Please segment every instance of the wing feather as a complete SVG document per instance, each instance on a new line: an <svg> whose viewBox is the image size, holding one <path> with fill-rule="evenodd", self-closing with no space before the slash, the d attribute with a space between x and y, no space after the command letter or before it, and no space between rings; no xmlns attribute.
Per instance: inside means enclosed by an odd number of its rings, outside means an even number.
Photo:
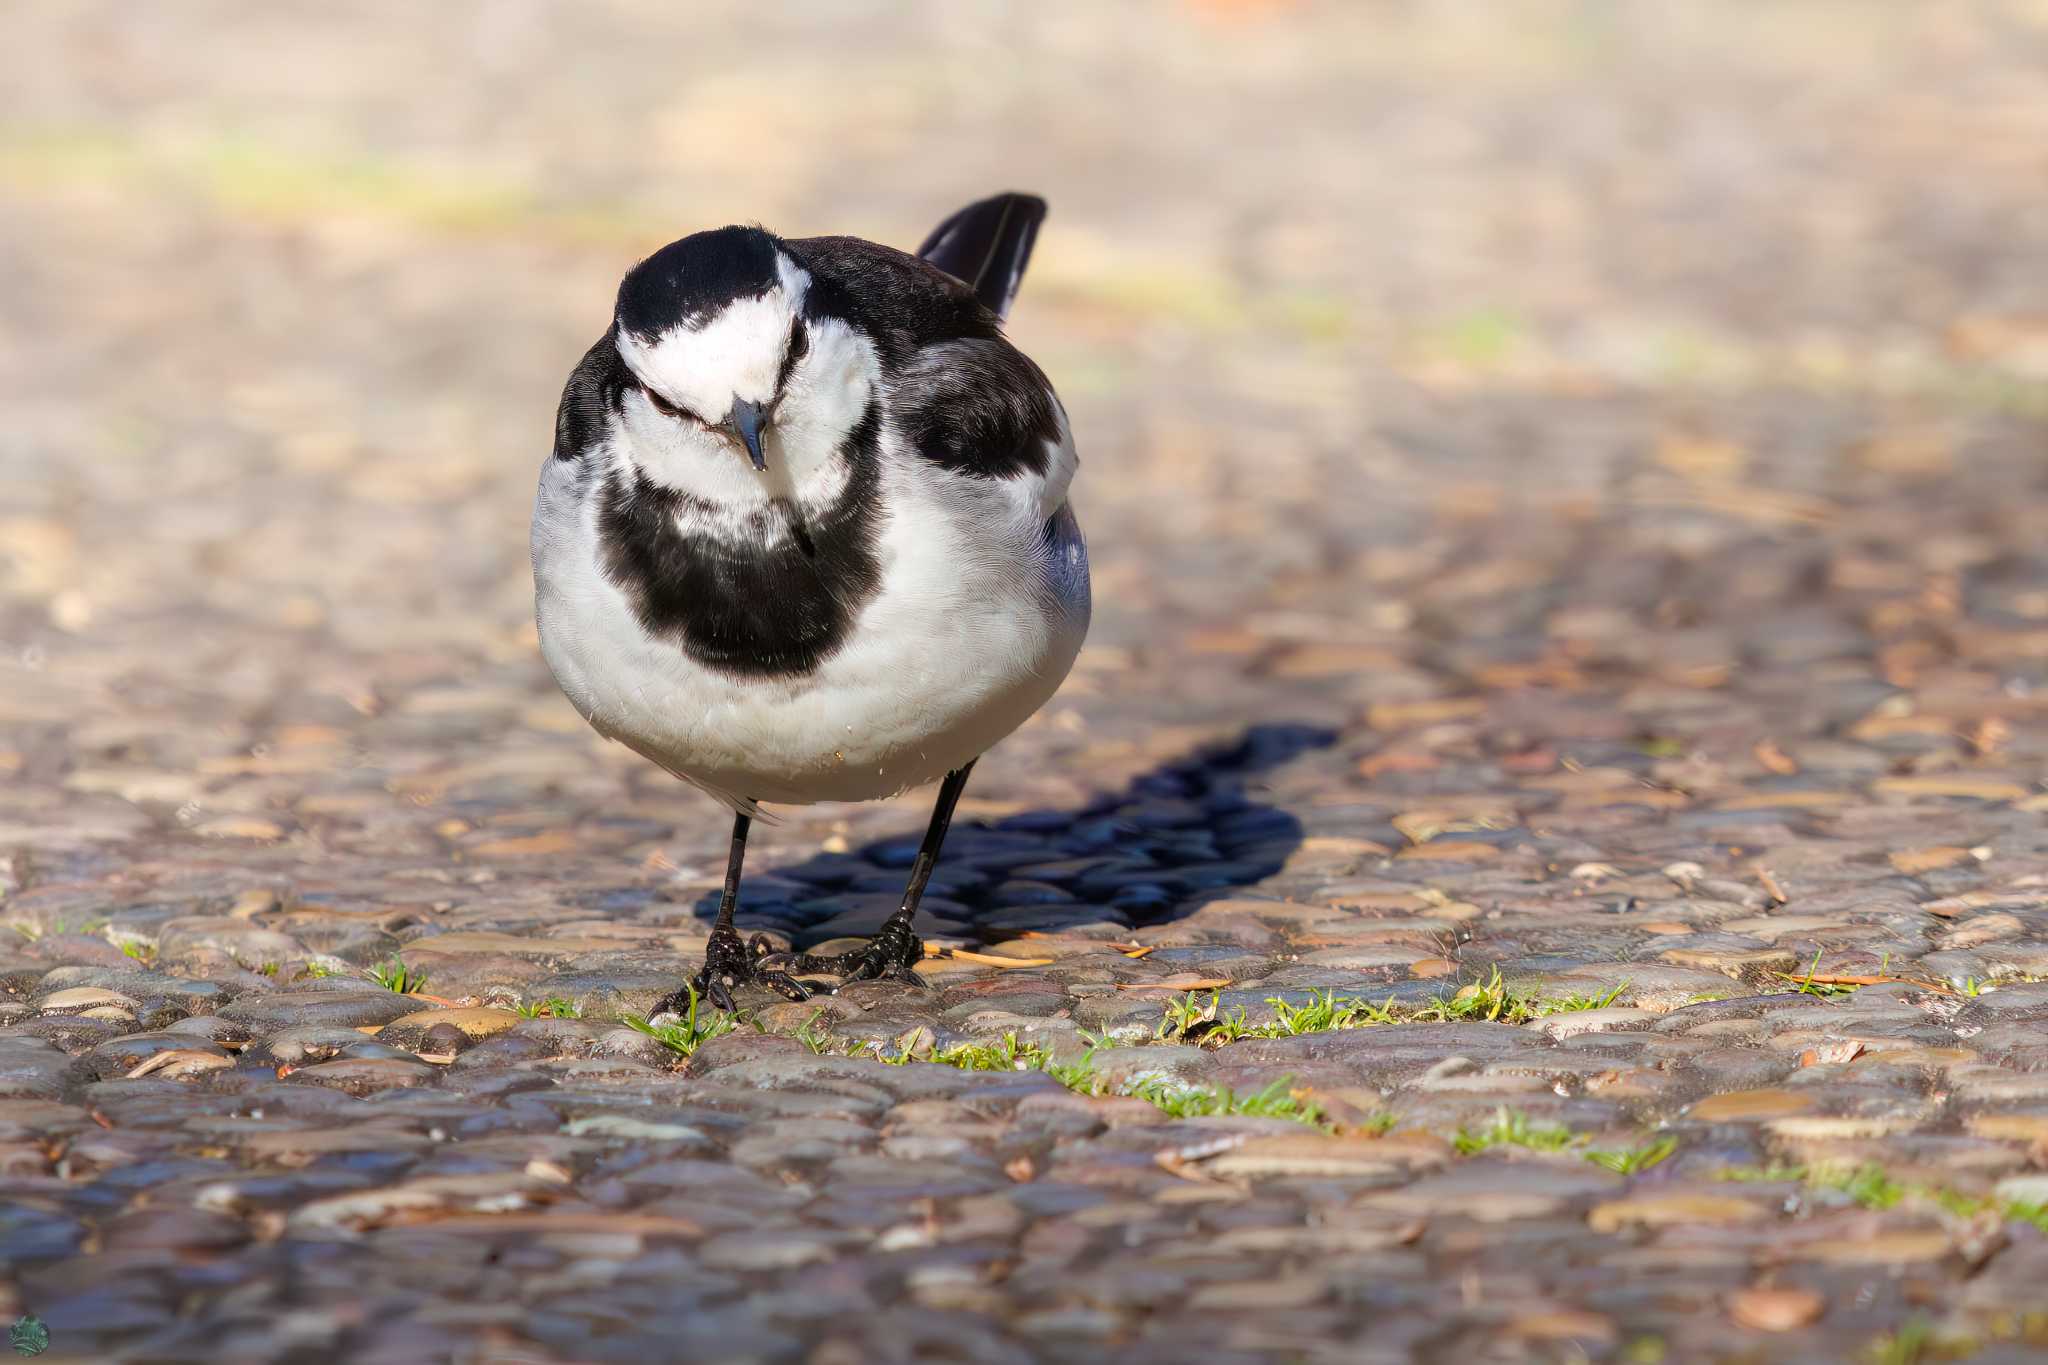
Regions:
<svg viewBox="0 0 2048 1365"><path fill-rule="evenodd" d="M1018 290L1047 209L1046 201L1035 195L1007 192L966 206L939 224L920 247L916 254L967 284L981 303L1000 318L1006 316Z"/></svg>

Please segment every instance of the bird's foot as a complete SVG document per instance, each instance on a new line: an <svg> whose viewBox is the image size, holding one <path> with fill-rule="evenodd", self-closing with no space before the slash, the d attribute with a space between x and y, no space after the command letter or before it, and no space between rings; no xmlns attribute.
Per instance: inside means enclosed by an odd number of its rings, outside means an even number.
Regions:
<svg viewBox="0 0 2048 1365"><path fill-rule="evenodd" d="M925 956L923 940L911 929L909 921L891 918L863 947L844 953L821 957L808 954L789 955L788 971L827 973L840 976L847 982L865 980L893 980L920 986L928 985L913 969Z"/></svg>
<svg viewBox="0 0 2048 1365"><path fill-rule="evenodd" d="M814 991L771 960L790 956L777 951L764 935L757 934L750 940L743 940L734 928L714 929L707 945L704 966L687 987L672 993L657 1004L654 1013L672 1012L685 1015L691 1008L691 993L728 1013L736 1008L732 991L742 985L763 985L794 1001L808 1000Z"/></svg>

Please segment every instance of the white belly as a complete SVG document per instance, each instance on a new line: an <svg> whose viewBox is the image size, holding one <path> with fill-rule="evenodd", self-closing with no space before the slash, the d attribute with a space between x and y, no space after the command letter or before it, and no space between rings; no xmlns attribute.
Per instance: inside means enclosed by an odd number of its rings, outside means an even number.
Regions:
<svg viewBox="0 0 2048 1365"><path fill-rule="evenodd" d="M961 483L937 488L893 470L883 481L890 511L878 541L882 583L842 645L810 673L792 678L739 676L700 665L675 644L644 631L628 600L601 572L594 506L574 494L574 467L552 460L541 481L533 535L537 617L543 654L567 696L595 728L742 810L757 801L797 804L886 797L937 778L975 758L1019 726L1053 695L1074 662L1089 620L1086 546L1069 509L1060 509L1051 538L1009 516L1010 501Z"/></svg>

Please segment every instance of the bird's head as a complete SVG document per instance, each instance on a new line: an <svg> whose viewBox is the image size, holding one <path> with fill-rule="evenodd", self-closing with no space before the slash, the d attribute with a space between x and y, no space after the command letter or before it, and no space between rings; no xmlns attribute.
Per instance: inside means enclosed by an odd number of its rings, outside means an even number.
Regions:
<svg viewBox="0 0 2048 1365"><path fill-rule="evenodd" d="M773 235L757 227L731 226L688 236L659 250L627 273L620 287L615 312L617 347L635 386L624 397L622 413L637 459L673 477L663 479L716 497L720 488L737 494L751 481L767 479L780 456L775 482L787 490L837 448L867 408L875 384L874 349L855 329L816 306L810 276Z"/></svg>

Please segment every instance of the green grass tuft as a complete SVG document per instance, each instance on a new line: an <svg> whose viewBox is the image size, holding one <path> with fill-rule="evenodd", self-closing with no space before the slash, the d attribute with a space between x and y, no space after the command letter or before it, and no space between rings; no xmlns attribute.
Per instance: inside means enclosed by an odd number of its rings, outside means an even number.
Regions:
<svg viewBox="0 0 2048 1365"><path fill-rule="evenodd" d="M1807 971L1804 975L1789 973L1772 973L1781 979L1791 984L1793 992L1825 998L1834 998L1852 995L1861 988L1856 985L1815 981L1822 950L1817 948Z"/></svg>
<svg viewBox="0 0 2048 1365"><path fill-rule="evenodd" d="M684 1058L691 1056L704 1042L734 1032L745 1020L735 1014L719 1010L707 1019L700 1017L700 998L694 988L686 985L689 995L688 1010L678 1022L657 1024L642 1016L624 1015L621 1020L626 1026L649 1036Z"/></svg>
<svg viewBox="0 0 2048 1365"><path fill-rule="evenodd" d="M1808 1170L1805 1166L1774 1163L1766 1166L1738 1166L1725 1168L1715 1173L1715 1178L1725 1181L1745 1183L1773 1183L1804 1181Z"/></svg>
<svg viewBox="0 0 2048 1365"><path fill-rule="evenodd" d="M1286 1119L1313 1126L1324 1126L1323 1107L1293 1089L1293 1078L1288 1075L1255 1092L1237 1093L1226 1087L1211 1087L1187 1083L1169 1077L1149 1077L1126 1085L1123 1094L1145 1100L1173 1117L1248 1116Z"/></svg>
<svg viewBox="0 0 2048 1365"><path fill-rule="evenodd" d="M1020 1042L1016 1033L1010 1031L993 1043L961 1043L934 1050L929 1059L933 1063L971 1071L1020 1071L1041 1069L1049 1059L1048 1051L1037 1043Z"/></svg>
<svg viewBox="0 0 2048 1365"><path fill-rule="evenodd" d="M2048 1205L2022 1201L2009 1201L1939 1186L1899 1181L1872 1162L1854 1166L1830 1164L1727 1168L1717 1173L1721 1180L1744 1182L1796 1181L1815 1189L1839 1193L1860 1206L1881 1211L1912 1203L1930 1204L1958 1217L1969 1217L1991 1210L2004 1220L2026 1223L2048 1234Z"/></svg>
<svg viewBox="0 0 2048 1365"><path fill-rule="evenodd" d="M1561 1125L1536 1123L1520 1112L1501 1107L1486 1125L1477 1129L1461 1127L1453 1139L1453 1147L1462 1155L1477 1155L1502 1146L1518 1147L1539 1152L1561 1152L1582 1146L1588 1139ZM1632 1176L1653 1168L1676 1152L1679 1139L1669 1134L1648 1138L1631 1148L1618 1150L1598 1149L1580 1153L1585 1160L1621 1175Z"/></svg>
<svg viewBox="0 0 2048 1365"><path fill-rule="evenodd" d="M424 990L429 977L425 971L408 967L395 957L389 962L371 969L371 978L378 984L395 993L408 994Z"/></svg>
<svg viewBox="0 0 2048 1365"><path fill-rule="evenodd" d="M1613 1006L1631 983L1624 982L1608 991L1600 993L1572 993L1559 997L1537 1001L1535 1005L1535 1017L1547 1017L1559 1014L1604 1009Z"/></svg>
<svg viewBox="0 0 2048 1365"><path fill-rule="evenodd" d="M1656 1166L1677 1151L1678 1143L1676 1136L1664 1135L1643 1142L1632 1148L1623 1151L1597 1150L1584 1153L1586 1160L1621 1175L1632 1176Z"/></svg>
<svg viewBox="0 0 2048 1365"><path fill-rule="evenodd" d="M581 1017L580 1010L572 1001L558 997L551 997L544 1000L518 1003L512 1007L513 1011L523 1019L553 1018L574 1020Z"/></svg>
<svg viewBox="0 0 2048 1365"><path fill-rule="evenodd" d="M2027 1223L2044 1234L2048 1234L2048 1203L2025 1201L2011 1201L2003 1204L2001 1210L2003 1216L2009 1220Z"/></svg>
<svg viewBox="0 0 2048 1365"><path fill-rule="evenodd" d="M1491 1122L1479 1129L1461 1128L1453 1139L1453 1146L1461 1155L1474 1155L1499 1146L1513 1146L1548 1152L1562 1151L1584 1140L1563 1126L1533 1123L1525 1114L1504 1107L1497 1110Z"/></svg>
<svg viewBox="0 0 2048 1365"><path fill-rule="evenodd" d="M917 1062L983 1072L1040 1071L1076 1093L1092 1096L1118 1096L1143 1099L1173 1117L1233 1115L1282 1118L1313 1126L1328 1127L1321 1104L1292 1090L1292 1077L1284 1077L1258 1091L1242 1093L1154 1074L1128 1080L1120 1086L1109 1086L1094 1068L1096 1052L1116 1045L1104 1037L1082 1033L1088 1051L1076 1062L1057 1062L1048 1048L1009 1032L990 1042L958 1043L934 1050L928 1059L919 1059L902 1050L892 1055L873 1041L857 1045L853 1054L899 1066Z"/></svg>
<svg viewBox="0 0 2048 1365"><path fill-rule="evenodd" d="M1218 992L1211 992L1205 1002L1195 993L1169 1000L1154 1035L1161 1040L1197 1042L1206 1047L1218 1047L1245 1038L1279 1038L1319 1032L1414 1023L1489 1021L1518 1024L1558 1014L1608 1008L1622 996L1630 983L1625 982L1601 993L1573 993L1548 999L1509 985L1495 965L1485 980L1466 985L1449 997L1438 996L1417 1006L1399 1006L1390 998L1379 1005L1360 997L1340 997L1329 991L1312 992L1309 1002L1296 1006L1279 997L1267 997L1275 1019L1264 1023L1248 1022L1242 1005L1223 1013Z"/></svg>
<svg viewBox="0 0 2048 1365"><path fill-rule="evenodd" d="M1398 1024L1404 1020L1391 1001L1376 1005L1361 997L1337 997L1330 991L1313 994L1309 1003L1297 1007L1280 998L1268 998L1277 1019L1268 1029L1259 1031L1257 1036L1276 1037L1299 1036L1304 1034Z"/></svg>
<svg viewBox="0 0 2048 1365"><path fill-rule="evenodd" d="M1040 1063L1040 1069L1067 1088L1078 1093L1087 1094L1099 1093L1099 1083L1094 1071L1093 1056L1100 1046L1109 1045L1094 1039L1082 1060L1072 1063L1060 1063L1048 1056Z"/></svg>
<svg viewBox="0 0 2048 1365"><path fill-rule="evenodd" d="M827 1012L820 1008L803 1025L794 1032L793 1036L811 1052L817 1055L826 1055L833 1051L834 1041L831 1035L818 1027L819 1021Z"/></svg>
<svg viewBox="0 0 2048 1365"><path fill-rule="evenodd" d="M1936 1358L1933 1327L1925 1318L1916 1316L1894 1332L1886 1334L1865 1348L1859 1357L1869 1365L1917 1365Z"/></svg>

